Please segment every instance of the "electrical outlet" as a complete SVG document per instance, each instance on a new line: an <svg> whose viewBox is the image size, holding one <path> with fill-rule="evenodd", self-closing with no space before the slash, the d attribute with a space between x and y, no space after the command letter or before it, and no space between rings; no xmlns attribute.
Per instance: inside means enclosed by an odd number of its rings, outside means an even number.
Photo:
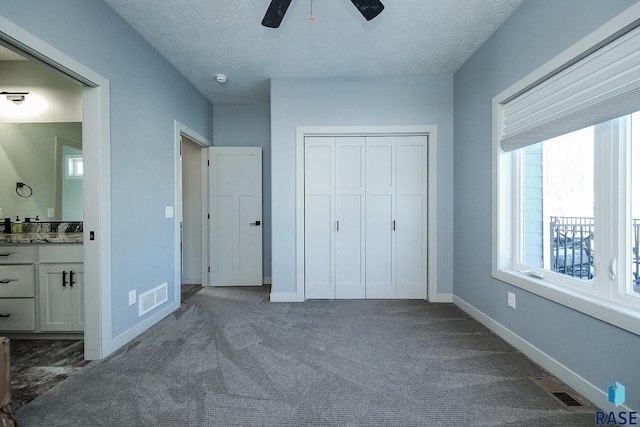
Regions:
<svg viewBox="0 0 640 427"><path fill-rule="evenodd" d="M165 207L165 218L173 218L174 214L174 210L173 207L169 206Z"/></svg>
<svg viewBox="0 0 640 427"><path fill-rule="evenodd" d="M508 306L514 309L516 309L516 297L514 293L508 292Z"/></svg>
<svg viewBox="0 0 640 427"><path fill-rule="evenodd" d="M50 218L54 218L55 214L54 213L54 208L48 208L47 211L47 217Z"/></svg>
<svg viewBox="0 0 640 427"><path fill-rule="evenodd" d="M135 305L137 297L136 294L136 290L133 290L129 292L129 306Z"/></svg>

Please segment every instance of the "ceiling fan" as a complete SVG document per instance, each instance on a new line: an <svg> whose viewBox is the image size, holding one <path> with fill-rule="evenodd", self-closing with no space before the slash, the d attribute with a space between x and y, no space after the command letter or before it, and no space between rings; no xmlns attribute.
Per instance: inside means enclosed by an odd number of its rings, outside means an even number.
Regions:
<svg viewBox="0 0 640 427"><path fill-rule="evenodd" d="M279 27L292 0L271 0L261 24L266 27L273 28L277 28ZM370 21L381 13L384 7L380 0L350 0L367 21Z"/></svg>

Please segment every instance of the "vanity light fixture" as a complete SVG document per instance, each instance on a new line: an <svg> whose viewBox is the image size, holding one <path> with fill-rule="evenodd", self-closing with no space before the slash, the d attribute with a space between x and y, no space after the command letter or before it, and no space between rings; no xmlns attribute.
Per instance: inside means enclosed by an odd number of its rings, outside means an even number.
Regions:
<svg viewBox="0 0 640 427"><path fill-rule="evenodd" d="M20 105L24 101L26 96L30 93L28 92L13 92L1 91L0 95L5 95L8 101L10 101L17 105Z"/></svg>

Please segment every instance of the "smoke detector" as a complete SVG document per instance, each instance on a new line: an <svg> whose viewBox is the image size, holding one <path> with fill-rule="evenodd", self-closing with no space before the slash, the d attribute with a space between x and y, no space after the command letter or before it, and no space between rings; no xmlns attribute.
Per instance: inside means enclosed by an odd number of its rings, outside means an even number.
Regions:
<svg viewBox="0 0 640 427"><path fill-rule="evenodd" d="M227 80L227 76L224 74L216 74L215 77L216 81L220 83L225 83Z"/></svg>

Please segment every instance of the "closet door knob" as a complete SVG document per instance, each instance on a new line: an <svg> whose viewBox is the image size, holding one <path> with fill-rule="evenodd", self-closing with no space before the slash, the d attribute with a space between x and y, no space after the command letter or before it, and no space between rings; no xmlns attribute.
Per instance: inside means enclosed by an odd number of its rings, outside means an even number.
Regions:
<svg viewBox="0 0 640 427"><path fill-rule="evenodd" d="M69 272L70 282L70 287L73 287L74 283L75 285L74 278L74 272L72 271Z"/></svg>
<svg viewBox="0 0 640 427"><path fill-rule="evenodd" d="M62 274L63 279L62 286L65 287L66 287L67 281L67 272L65 271L63 271Z"/></svg>
<svg viewBox="0 0 640 427"><path fill-rule="evenodd" d="M255 226L259 226L261 225L261 221L259 220L256 221L249 224Z"/></svg>

